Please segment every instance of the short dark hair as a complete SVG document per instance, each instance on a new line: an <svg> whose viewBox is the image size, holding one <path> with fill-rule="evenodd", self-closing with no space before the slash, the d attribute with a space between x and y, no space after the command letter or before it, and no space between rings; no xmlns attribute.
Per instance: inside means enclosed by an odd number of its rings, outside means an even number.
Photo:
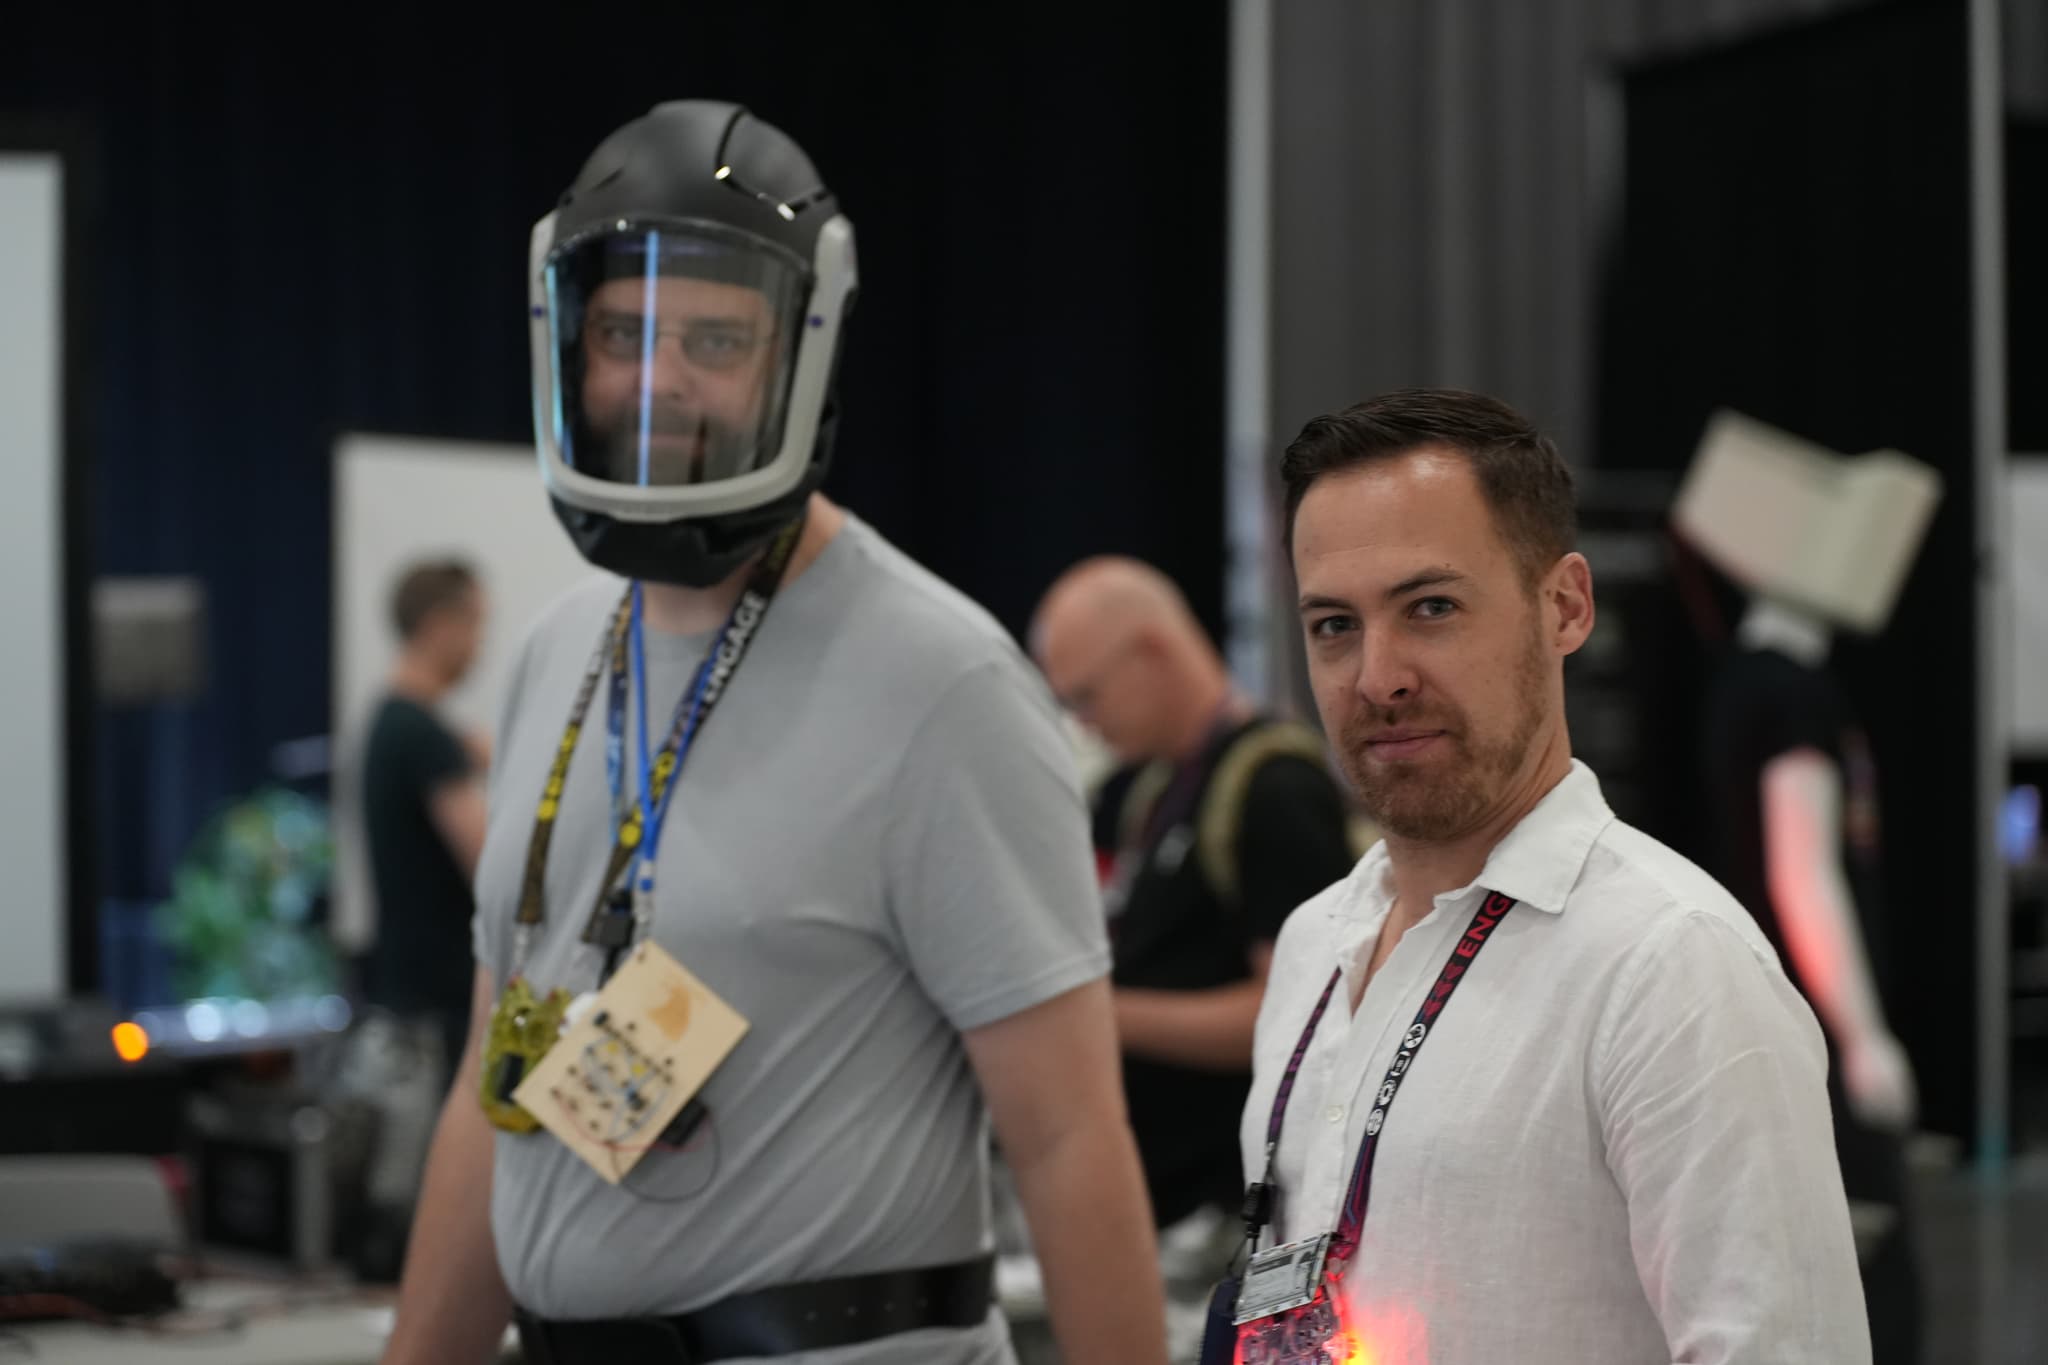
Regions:
<svg viewBox="0 0 2048 1365"><path fill-rule="evenodd" d="M1514 409L1496 399L1457 389L1410 388L1390 392L1310 420L1284 452L1279 466L1286 494L1285 524L1290 554L1297 511L1311 487L1320 477L1433 445L1464 454L1471 463L1498 530L1521 568L1525 581L1532 583L1575 545L1577 520L1572 476L1555 445Z"/></svg>
<svg viewBox="0 0 2048 1365"><path fill-rule="evenodd" d="M393 622L401 640L411 640L427 618L437 611L455 604L477 585L476 573L465 561L449 559L414 564L403 573L392 593L390 609Z"/></svg>

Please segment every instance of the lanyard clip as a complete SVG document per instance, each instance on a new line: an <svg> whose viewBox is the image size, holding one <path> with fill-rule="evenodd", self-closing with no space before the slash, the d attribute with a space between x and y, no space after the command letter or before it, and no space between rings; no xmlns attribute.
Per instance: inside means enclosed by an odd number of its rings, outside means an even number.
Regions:
<svg viewBox="0 0 2048 1365"><path fill-rule="evenodd" d="M1274 1202L1274 1185L1261 1181L1249 1184L1246 1188L1241 1209L1241 1216L1245 1226L1248 1239L1255 1242L1271 1220Z"/></svg>
<svg viewBox="0 0 2048 1365"><path fill-rule="evenodd" d="M614 952L627 946L633 941L634 919L631 900L627 892L620 890L608 900L606 912L595 918L592 941L595 945Z"/></svg>
<svg viewBox="0 0 2048 1365"><path fill-rule="evenodd" d="M629 906L632 917L639 931L644 932L651 927L654 910L654 860L651 854L640 860L632 885Z"/></svg>
<svg viewBox="0 0 2048 1365"><path fill-rule="evenodd" d="M1278 1141L1268 1140L1262 1178L1247 1185L1241 1206L1240 1215L1245 1226L1248 1243L1255 1248L1262 1231L1271 1224L1277 1188L1275 1169Z"/></svg>
<svg viewBox="0 0 2048 1365"><path fill-rule="evenodd" d="M1248 1246L1255 1249L1264 1230L1271 1225L1278 1186L1276 1178L1277 1139L1269 1139L1266 1148L1262 1179L1248 1184L1241 1204L1240 1215L1245 1227Z"/></svg>

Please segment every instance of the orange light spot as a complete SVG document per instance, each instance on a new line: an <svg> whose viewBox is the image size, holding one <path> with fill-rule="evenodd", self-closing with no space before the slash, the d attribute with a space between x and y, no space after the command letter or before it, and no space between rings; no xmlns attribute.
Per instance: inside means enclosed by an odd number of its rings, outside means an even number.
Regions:
<svg viewBox="0 0 2048 1365"><path fill-rule="evenodd" d="M111 1032L112 1043L117 1054L124 1062L133 1063L142 1059L149 1051L149 1038L144 1029L135 1023L125 1021L114 1026Z"/></svg>
<svg viewBox="0 0 2048 1365"><path fill-rule="evenodd" d="M1343 1316L1340 1332L1350 1351L1336 1356L1347 1365L1427 1365L1427 1324L1414 1309L1385 1303L1361 1305L1353 1301Z"/></svg>

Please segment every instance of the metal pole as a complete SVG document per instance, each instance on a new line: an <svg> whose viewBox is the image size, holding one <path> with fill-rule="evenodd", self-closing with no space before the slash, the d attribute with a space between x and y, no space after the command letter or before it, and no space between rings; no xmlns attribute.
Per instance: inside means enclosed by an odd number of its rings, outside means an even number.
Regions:
<svg viewBox="0 0 2048 1365"><path fill-rule="evenodd" d="M1274 547L1267 493L1266 456L1270 432L1270 335L1272 0L1232 0L1230 9L1226 335L1225 648L1232 673L1246 693L1268 703L1277 701L1270 649Z"/></svg>
<svg viewBox="0 0 2048 1365"><path fill-rule="evenodd" d="M1995 1178L2003 1172L2009 1148L2009 890L1998 837L1998 817L2007 784L2009 721L2005 656L2009 618L2006 496L2010 458L2007 446L2003 159L2004 130L1999 0L1970 0L1968 19L1968 68L1971 205L1972 353L1977 575L1978 770L1977 835L1978 1158L1980 1174Z"/></svg>

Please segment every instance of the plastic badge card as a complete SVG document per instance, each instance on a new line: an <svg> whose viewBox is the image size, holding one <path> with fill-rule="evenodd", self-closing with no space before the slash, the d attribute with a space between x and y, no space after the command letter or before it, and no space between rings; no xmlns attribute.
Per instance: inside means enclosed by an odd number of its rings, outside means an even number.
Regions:
<svg viewBox="0 0 2048 1365"><path fill-rule="evenodd" d="M657 944L643 942L518 1087L513 1098L609 1183L618 1184L648 1152L663 1147L661 1136L748 1031L745 1020Z"/></svg>

